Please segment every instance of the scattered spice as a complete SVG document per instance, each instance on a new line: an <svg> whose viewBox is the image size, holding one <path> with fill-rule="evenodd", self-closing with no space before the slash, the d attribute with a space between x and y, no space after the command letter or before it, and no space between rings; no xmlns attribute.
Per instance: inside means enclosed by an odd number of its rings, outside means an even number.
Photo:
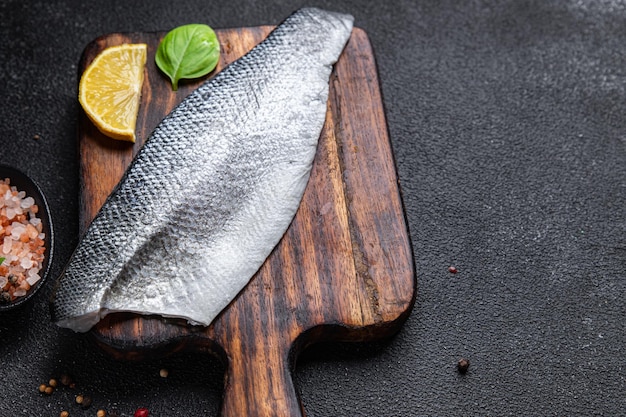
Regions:
<svg viewBox="0 0 626 417"><path fill-rule="evenodd" d="M449 266L448 271L453 274L456 274L458 271L456 267L454 266Z"/></svg>
<svg viewBox="0 0 626 417"><path fill-rule="evenodd" d="M464 374L468 371L469 365L470 365L469 360L465 359L466 358L462 358L458 361L457 366L457 368L459 372L459 373Z"/></svg>
<svg viewBox="0 0 626 417"><path fill-rule="evenodd" d="M48 395L52 394L59 385L66 386L70 388L75 388L76 384L68 374L61 374L60 378L50 378L47 384L43 383L38 386L39 393L48 394ZM92 406L92 398L87 395L81 394L77 394L75 397L75 403L85 410ZM107 411L103 409L98 409L96 413L96 417L121 417L122 415L115 409ZM133 417L149 417L149 413L147 408L142 407L137 409L134 413ZM167 369L161 368L159 374L163 377L167 377L168 373ZM70 415L67 410L62 410L59 415L59 417L69 417Z"/></svg>
<svg viewBox="0 0 626 417"><path fill-rule="evenodd" d="M34 134L33 139L35 140L39 140L41 138L39 134Z"/></svg>
<svg viewBox="0 0 626 417"><path fill-rule="evenodd" d="M167 378L169 373L167 369L161 369L159 373L159 375L163 378Z"/></svg>
<svg viewBox="0 0 626 417"><path fill-rule="evenodd" d="M148 409L146 408L138 408L135 412L133 417L148 417L149 415Z"/></svg>

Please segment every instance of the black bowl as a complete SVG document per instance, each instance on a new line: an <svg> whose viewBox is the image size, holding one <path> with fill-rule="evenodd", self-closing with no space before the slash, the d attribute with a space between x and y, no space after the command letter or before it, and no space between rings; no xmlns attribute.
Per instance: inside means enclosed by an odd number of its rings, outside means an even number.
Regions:
<svg viewBox="0 0 626 417"><path fill-rule="evenodd" d="M30 288L26 295L17 298L12 302L5 304L0 304L0 313L14 309L27 303L43 285L46 280L49 273L52 262L53 248L53 231L51 218L47 202L39 186L30 178L20 171L12 167L0 164L0 179L4 180L9 177L11 186L15 186L20 191L24 191L26 195L32 197L37 205L39 210L37 215L41 220L45 237L45 248L43 264L39 273L41 279Z"/></svg>

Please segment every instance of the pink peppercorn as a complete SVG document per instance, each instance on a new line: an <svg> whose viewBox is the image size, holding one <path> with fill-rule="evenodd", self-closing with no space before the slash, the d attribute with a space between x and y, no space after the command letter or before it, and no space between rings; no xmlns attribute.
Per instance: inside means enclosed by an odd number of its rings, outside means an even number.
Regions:
<svg viewBox="0 0 626 417"><path fill-rule="evenodd" d="M135 417L148 417L149 415L148 409L146 408L139 408L135 411L134 416Z"/></svg>
<svg viewBox="0 0 626 417"><path fill-rule="evenodd" d="M454 274L458 272L456 267L452 266L451 265L448 269L449 272Z"/></svg>

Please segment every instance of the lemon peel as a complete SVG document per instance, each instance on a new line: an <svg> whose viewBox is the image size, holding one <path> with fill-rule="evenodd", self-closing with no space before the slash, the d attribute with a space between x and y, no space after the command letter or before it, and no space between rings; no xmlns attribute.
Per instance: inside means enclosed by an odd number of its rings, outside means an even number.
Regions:
<svg viewBox="0 0 626 417"><path fill-rule="evenodd" d="M114 139L135 142L136 138L135 131L144 77L144 70L147 57L147 44L122 44L109 47L100 52L83 73L79 83L79 101L87 116L102 133Z"/></svg>

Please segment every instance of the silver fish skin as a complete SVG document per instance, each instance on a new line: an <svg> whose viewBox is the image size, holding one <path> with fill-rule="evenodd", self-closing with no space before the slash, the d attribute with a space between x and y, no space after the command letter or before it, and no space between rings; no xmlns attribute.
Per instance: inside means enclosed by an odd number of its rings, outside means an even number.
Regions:
<svg viewBox="0 0 626 417"><path fill-rule="evenodd" d="M195 90L157 126L87 230L58 281L51 304L53 322L78 332L86 332L108 313L121 311L184 318L191 323L208 326L245 286L267 258L290 224L300 203L309 176L326 112L330 73L351 35L353 16L306 7L291 15L254 49Z"/></svg>

